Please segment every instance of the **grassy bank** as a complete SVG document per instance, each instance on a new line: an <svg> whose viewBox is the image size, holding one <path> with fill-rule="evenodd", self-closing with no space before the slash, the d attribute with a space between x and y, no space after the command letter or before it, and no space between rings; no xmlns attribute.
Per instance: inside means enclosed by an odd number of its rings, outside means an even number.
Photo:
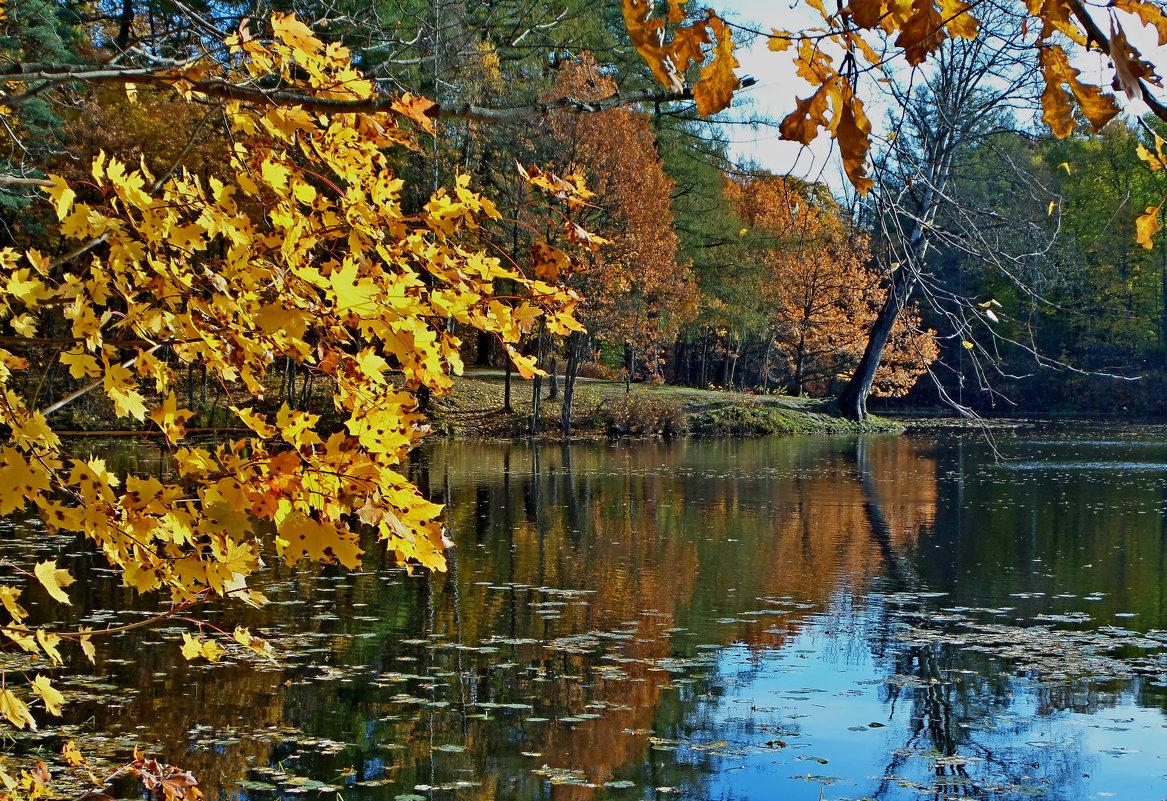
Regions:
<svg viewBox="0 0 1167 801"><path fill-rule="evenodd" d="M874 417L862 425L840 417L825 401L779 396L755 396L728 392L668 386L634 386L629 394L621 382L582 378L577 382L572 434L584 436L613 435L651 436L655 435L748 436L900 430L899 423ZM431 410L431 421L436 433L456 437L511 437L527 435L530 430L533 384L515 376L512 381L512 412L503 412L505 380L499 371L471 372L455 381L453 390ZM561 400L548 398L549 386L544 379L540 407L540 434L557 435L560 430Z"/></svg>

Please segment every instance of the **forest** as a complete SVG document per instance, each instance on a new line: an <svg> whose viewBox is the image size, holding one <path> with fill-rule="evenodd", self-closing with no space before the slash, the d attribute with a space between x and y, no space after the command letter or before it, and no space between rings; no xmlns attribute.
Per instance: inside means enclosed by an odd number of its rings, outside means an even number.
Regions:
<svg viewBox="0 0 1167 801"><path fill-rule="evenodd" d="M298 650L301 666L278 662L281 627L254 611L314 601L312 622L399 624L413 612L355 614L356 607L408 598L430 610L449 570L457 626L463 621L457 537L446 502L462 491L420 454L436 407L473 367L504 380L506 394L531 393L530 434L563 434L551 493L565 492L556 538L549 541L538 440L522 502L542 561L546 539L566 562L585 539L568 518L580 508L571 451L577 389L593 378L650 388L666 385L754 398L813 398L850 432L875 430L869 412L903 410L964 416L1158 418L1167 381L1166 114L1156 62L1167 45L1167 14L1158 1L853 0L833 8L808 0L786 29L760 30L734 10L632 0L353 1L6 0L0 40L0 221L0 514L13 533L0 560L0 718L23 737L46 727L53 741L21 740L18 767L0 770L0 797L32 801L54 794L43 754L74 773L63 793L81 797L129 775L154 798L198 800L196 776L133 750L99 782L71 738L93 719L63 710L103 697L67 689L68 676L129 663L138 645L159 644L185 679L209 663L276 664L286 689L349 646ZM881 568L854 557L863 581L883 571L895 592L927 589L903 564L938 514L920 514L909 472L964 477L963 449L943 475L925 448L872 444L860 437L841 446L759 445L756 472L774 452L796 473L818 464ZM542 592L543 641L517 635L451 647L481 654L540 643L561 656L531 658L534 675L571 676L601 639L631 639L628 630L551 635L576 595L606 590L516 584L512 578L488 591ZM803 145L830 142L839 176L763 168L736 155L734 128ZM744 76L735 53L761 46L798 76L780 120L752 115L749 95L780 75ZM489 665L462 692L460 709L531 711L530 698L496 704ZM626 505L671 509L639 467L628 475ZM380 576L343 604L313 595L345 573ZM433 615L420 631L360 631L389 649L433 637ZM899 500L884 501L869 464L880 459L897 474ZM707 456L724 476L736 469L713 446L690 467L683 450L661 452L689 472ZM729 487L697 515L733 518L738 494ZM382 669L372 687L419 681L438 693L425 674ZM482 492L511 498L510 454ZM484 522L472 547L519 550ZM853 577L838 570L814 602L827 604ZM558 719L572 726L601 715L583 706ZM158 669L127 682L139 688L171 674ZM675 542L690 562L706 543ZM558 421L539 416L546 398L558 404ZM583 779L550 766L549 783ZM624 527L600 510L588 525ZM417 781L426 793L461 789ZM431 695L430 715L453 702ZM781 493L803 491L781 474ZM387 705L419 701L401 691ZM631 527L617 536L644 546Z"/></svg>
<svg viewBox="0 0 1167 801"><path fill-rule="evenodd" d="M746 118L763 133L779 123L728 112L704 118L695 103L633 103L602 109L596 101L640 91L650 95L654 80L649 64L630 53L621 11L531 2L469 9L460 6L255 9L217 5L199 11L224 31L247 17L294 10L306 19L332 19L327 38L350 48L354 67L406 95L467 112L425 122L425 142L391 158L416 206L458 174L510 216L493 228L491 248L519 268L561 283L580 298L581 332L550 332L544 324L523 332L512 347L564 385L563 426L570 426L573 379L579 375L793 396L838 397L856 372L878 314L889 302L888 270L916 220L932 218L925 262L889 337L869 389L881 408L937 408L989 415L1157 415L1167 349L1167 261L1135 242L1140 218L1161 199L1165 185L1144 153L1155 151L1156 119L1116 116L1094 131L1085 116L1056 131L1039 113L1043 88L1035 51L1021 58L1014 52L1027 36L1018 16L998 11L979 22L992 35L951 41L923 81L908 87L898 75L880 89L894 105L872 150L874 191L860 194L833 183L774 173L734 160L727 128ZM107 152L156 176L183 170L203 180L228 178L222 156L234 136L226 118L166 87L109 82L74 84L68 102L41 93L13 106L2 207L9 244L51 254L59 247L44 222L36 176L54 173L71 182L85 179L93 159ZM105 40L175 53L206 34L166 2L110 7L30 1L15 4L7 22L6 57L20 61L76 62ZM604 244L571 265L556 244L558 212L529 204L529 185L516 163L581 177L591 194L577 222ZM26 377L50 403L77 389L56 353L60 324L47 317L42 326L44 372ZM462 362L512 371L508 351L494 334L454 321ZM937 161L937 137L950 131L942 204L912 189L913 176ZM281 382L294 399L297 372L306 391L311 369L287 356ZM205 385L187 404L206 411L206 377L190 378Z"/></svg>

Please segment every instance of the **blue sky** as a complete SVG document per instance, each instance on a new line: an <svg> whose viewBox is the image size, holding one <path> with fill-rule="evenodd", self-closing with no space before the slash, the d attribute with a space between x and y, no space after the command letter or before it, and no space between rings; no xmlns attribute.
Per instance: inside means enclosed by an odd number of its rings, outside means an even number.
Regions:
<svg viewBox="0 0 1167 801"><path fill-rule="evenodd" d="M776 126L778 121L793 109L795 97L808 95L809 87L795 75L789 53L779 54L768 51L764 40L758 39L748 48L738 49L739 77L752 76L758 83L735 98L734 113L739 120L770 119L774 125L753 127L739 124L724 126L732 144L731 152L740 161L754 163L776 173L788 173L825 182L838 192L845 184L840 165L829 140L822 136L808 148L779 140ZM717 8L733 22L766 30L774 28L791 29L815 24L816 12L809 11L802 0L729 0ZM1123 22L1130 40L1148 60L1160 66L1160 71L1167 74L1167 47L1158 47L1154 33L1129 16L1123 15ZM1082 71L1085 80L1106 85L1111 77L1106 58L1098 54L1084 54L1075 59L1075 66ZM877 130L885 111L878 105L869 105L868 114ZM1104 30L1110 27L1100 10L1096 16ZM866 102L871 100L869 87L867 97L861 89L860 95ZM1146 108L1132 108L1140 114Z"/></svg>

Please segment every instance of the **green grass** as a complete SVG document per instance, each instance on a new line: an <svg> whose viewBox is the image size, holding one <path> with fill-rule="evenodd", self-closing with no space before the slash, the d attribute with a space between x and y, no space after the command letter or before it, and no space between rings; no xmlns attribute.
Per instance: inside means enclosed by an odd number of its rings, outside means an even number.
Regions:
<svg viewBox="0 0 1167 801"><path fill-rule="evenodd" d="M899 430L899 424L874 417L862 425L838 416L827 401L780 396L756 396L740 393L679 387L634 385L629 396L621 382L581 379L577 382L572 434L583 436L616 435L673 435L686 432L699 436L753 436ZM527 436L530 429L533 383L515 376L512 381L512 413L504 412L504 377L500 371L472 372L455 380L453 390L436 404L429 417L436 433L462 438ZM543 381L539 433L556 436L560 430L561 402L548 399L548 382Z"/></svg>

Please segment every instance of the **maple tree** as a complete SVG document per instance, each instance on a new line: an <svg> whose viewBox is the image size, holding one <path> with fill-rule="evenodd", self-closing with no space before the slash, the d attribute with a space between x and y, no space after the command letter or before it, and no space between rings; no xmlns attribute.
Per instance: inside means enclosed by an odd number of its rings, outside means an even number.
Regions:
<svg viewBox="0 0 1167 801"><path fill-rule="evenodd" d="M88 180L71 183L56 174L39 181L59 223L60 255L4 247L0 314L15 333L0 352L0 420L8 433L0 449L0 515L31 511L51 530L83 533L137 592L168 591L172 617L213 596L263 604L261 589L248 585L265 553L295 565L303 561L359 566L361 526L370 526L401 562L439 570L445 563L440 507L424 499L397 467L425 432L416 393L445 391L460 368L459 340L446 323L452 319L499 337L525 376L536 368L512 346L537 323L560 335L581 329L572 316L578 297L549 281L529 277L486 251L481 232L502 214L461 175L414 210L403 206L404 181L394 173L390 152L414 146L413 126L430 131L429 102L406 95L381 111L321 113L300 106L229 101L224 108L233 142L221 177L201 178L180 167L160 176L101 151L90 166ZM274 15L268 42L242 29L228 43L250 81L279 80L308 95L343 104L369 98L375 87L354 68L344 46L323 43L295 16ZM91 392L105 395L118 415L160 429L173 455L177 475L165 478L116 475L101 458L74 458L53 427L55 413ZM187 440L191 412L178 400L179 366L201 364L220 386L247 435L212 447ZM111 631L33 625L19 601L23 588L5 582L0 597L9 619L0 629L7 646L59 665L65 642L73 642L92 660L95 642ZM329 386L339 425L326 429L319 414L268 404L267 368L281 356L296 360ZM80 388L57 402L41 406L20 380L33 367L23 353L41 343L41 327L56 314L67 331L57 354ZM16 727L36 726L31 697L54 715L65 698L46 678L36 675L23 696L11 680L0 689L0 714ZM269 645L245 630L217 632L185 633L182 654L214 661L230 646L268 655ZM529 168L521 172L537 194L578 209L590 195L580 180ZM70 574L49 559L27 574L61 604L69 604ZM172 87L194 100L204 96L177 74ZM587 234L565 215L570 234L587 247ZM560 250L561 268L570 271L573 258Z"/></svg>

